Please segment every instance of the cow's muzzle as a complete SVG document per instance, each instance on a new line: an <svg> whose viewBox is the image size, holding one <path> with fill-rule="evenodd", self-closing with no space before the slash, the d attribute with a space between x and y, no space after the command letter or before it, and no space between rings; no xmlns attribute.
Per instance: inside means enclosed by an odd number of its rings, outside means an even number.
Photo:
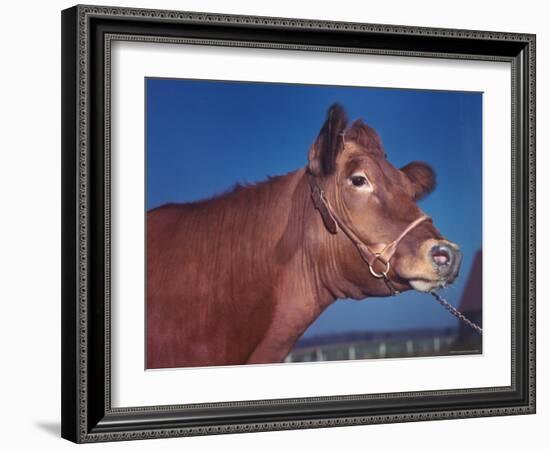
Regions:
<svg viewBox="0 0 550 449"><path fill-rule="evenodd" d="M440 279L446 283L452 283L458 275L462 258L462 253L457 245L449 242L442 242L434 245L430 250L430 256L432 263L436 270Z"/></svg>

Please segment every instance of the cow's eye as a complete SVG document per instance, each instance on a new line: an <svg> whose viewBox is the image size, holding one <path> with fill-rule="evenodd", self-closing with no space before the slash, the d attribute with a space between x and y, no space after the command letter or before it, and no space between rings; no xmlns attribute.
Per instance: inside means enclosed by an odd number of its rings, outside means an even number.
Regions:
<svg viewBox="0 0 550 449"><path fill-rule="evenodd" d="M359 187L365 185L367 182L366 178L362 176L353 176L351 179L354 186Z"/></svg>
<svg viewBox="0 0 550 449"><path fill-rule="evenodd" d="M350 183L355 187L361 189L366 189L364 188L371 190L371 187L368 180L365 175L359 174L353 174L349 179Z"/></svg>

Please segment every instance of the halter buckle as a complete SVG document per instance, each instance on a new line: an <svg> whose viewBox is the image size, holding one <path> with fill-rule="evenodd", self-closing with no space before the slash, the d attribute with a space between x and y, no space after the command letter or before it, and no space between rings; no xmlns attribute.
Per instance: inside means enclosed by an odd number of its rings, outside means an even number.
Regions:
<svg viewBox="0 0 550 449"><path fill-rule="evenodd" d="M368 264L370 272L374 277L379 278L387 278L387 274L389 273L390 267L390 262L383 259L382 258L380 253L375 253L374 256L373 262L372 264ZM375 271L374 272L373 265L376 260L380 260L381 262L385 263L386 266L384 271L380 273L379 273Z"/></svg>

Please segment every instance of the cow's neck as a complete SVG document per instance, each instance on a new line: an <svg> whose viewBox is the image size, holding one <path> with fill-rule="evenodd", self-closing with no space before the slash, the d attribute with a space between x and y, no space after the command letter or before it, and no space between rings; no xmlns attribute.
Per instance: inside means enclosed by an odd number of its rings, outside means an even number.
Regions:
<svg viewBox="0 0 550 449"><path fill-rule="evenodd" d="M265 363L285 357L298 339L315 319L338 298L363 298L367 296L363 288L359 288L344 272L341 266L341 259L351 252L356 251L344 237L330 234L325 227L319 214L315 209L311 197L311 189L304 169L288 175L293 198L287 211L277 210L278 217L286 215L286 227L276 246L274 259L285 266L278 275L274 293L275 307L271 323L262 340L250 356L249 363Z"/></svg>
<svg viewBox="0 0 550 449"><path fill-rule="evenodd" d="M275 247L273 258L279 268L273 290L274 310L270 325L261 341L249 358L248 363L266 363L284 359L300 336L334 299L330 291L323 287L319 271L315 267L315 263L309 250L308 242L319 230L312 228L312 213L316 213L312 206L310 188L305 177L305 170L301 169L288 175L289 188L291 199L286 210L274 210L277 220L285 219L285 225Z"/></svg>

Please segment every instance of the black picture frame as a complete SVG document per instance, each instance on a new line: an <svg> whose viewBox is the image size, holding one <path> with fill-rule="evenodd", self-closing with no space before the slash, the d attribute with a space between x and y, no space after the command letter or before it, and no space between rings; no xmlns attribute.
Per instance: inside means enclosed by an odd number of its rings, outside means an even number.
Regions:
<svg viewBox="0 0 550 449"><path fill-rule="evenodd" d="M62 12L62 437L78 443L89 442L337 426L535 413L535 35L478 31L213 14L78 5ZM512 321L511 364L512 382L510 386L459 390L413 392L220 403L126 408L111 408L110 371L110 255L109 150L110 122L109 109L110 43L114 39L173 42L183 39L219 45L323 51L461 59L508 61L511 65L512 129Z"/></svg>

